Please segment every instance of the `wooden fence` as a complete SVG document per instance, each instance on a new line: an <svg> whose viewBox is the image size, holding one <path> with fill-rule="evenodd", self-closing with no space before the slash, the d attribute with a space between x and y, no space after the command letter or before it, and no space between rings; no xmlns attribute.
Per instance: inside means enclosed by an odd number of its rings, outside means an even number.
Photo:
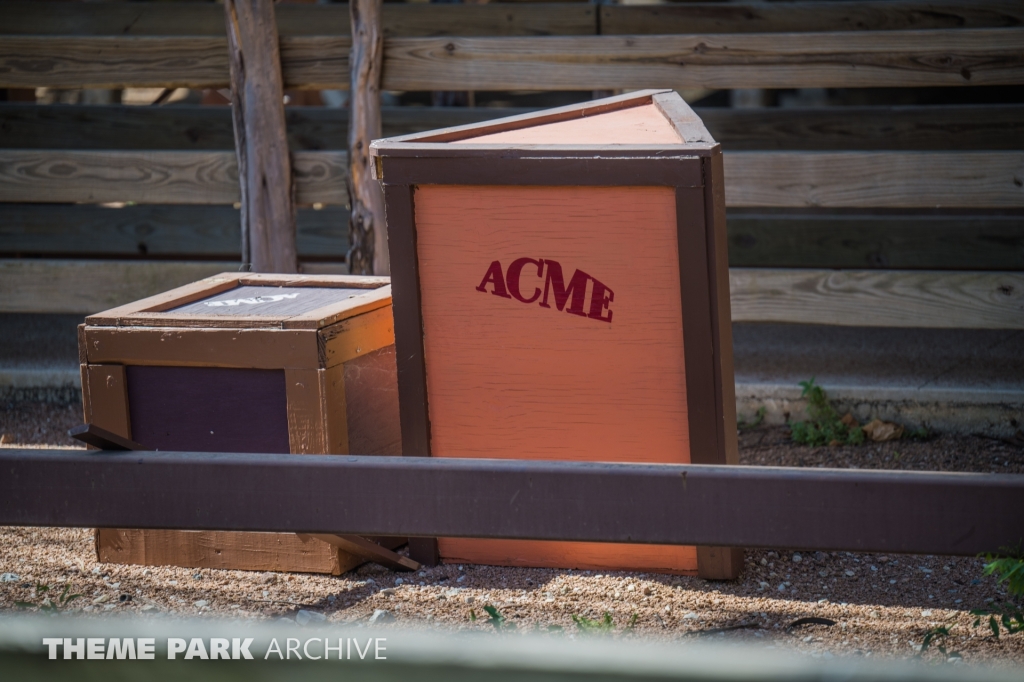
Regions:
<svg viewBox="0 0 1024 682"><path fill-rule="evenodd" d="M699 111L725 152L734 320L859 325L1024 329L1024 104ZM644 6L582 4L384 5L384 88L398 90L579 90L660 87L745 88L1024 85L1024 4L1010 0L893 2L696 3ZM237 269L239 187L228 108L51 106L0 104L0 311L88 313L225 269ZM22 3L0 7L0 88L224 87L230 82L222 7L205 3ZM299 209L298 250L306 268L336 268L347 250L346 117L342 110L299 107L286 111ZM276 7L286 88L347 88L350 19L345 5L282 5ZM502 110L385 108L385 135L493 118Z"/></svg>

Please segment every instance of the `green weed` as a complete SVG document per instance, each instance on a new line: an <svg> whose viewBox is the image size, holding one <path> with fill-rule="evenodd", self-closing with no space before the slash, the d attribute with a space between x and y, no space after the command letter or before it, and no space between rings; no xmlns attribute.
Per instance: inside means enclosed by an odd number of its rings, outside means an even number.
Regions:
<svg viewBox="0 0 1024 682"><path fill-rule="evenodd" d="M994 637L999 638L1003 629L1007 635L1024 632L1024 611L1020 603L1024 597L1024 554L1019 547L1015 549L1003 548L1004 555L987 555L984 575L997 575L999 584L1005 582L1011 599L1003 604L972 610L971 614L975 616L974 627L979 627L985 620Z"/></svg>
<svg viewBox="0 0 1024 682"><path fill-rule="evenodd" d="M593 620L583 616L572 615L572 619L581 634L606 634L611 633L614 629L614 622L609 612L605 612L600 620Z"/></svg>
<svg viewBox="0 0 1024 682"><path fill-rule="evenodd" d="M742 417L738 420L737 425L738 429L743 430L753 429L761 425L764 421L766 414L766 406L761 406L756 412L753 420L748 424Z"/></svg>
<svg viewBox="0 0 1024 682"><path fill-rule="evenodd" d="M828 400L825 391L815 383L813 376L810 380L798 383L803 389L801 396L807 399L810 421L789 423L793 442L810 446L833 445L858 445L864 442L865 434L859 426L846 424Z"/></svg>
<svg viewBox="0 0 1024 682"><path fill-rule="evenodd" d="M36 607L42 612L55 613L65 608L74 600L83 596L80 594L70 594L71 584L66 584L60 596L53 599L45 595L50 589L49 585L38 583L35 587L35 595L44 597L39 603L22 601L16 601L15 605L21 609Z"/></svg>

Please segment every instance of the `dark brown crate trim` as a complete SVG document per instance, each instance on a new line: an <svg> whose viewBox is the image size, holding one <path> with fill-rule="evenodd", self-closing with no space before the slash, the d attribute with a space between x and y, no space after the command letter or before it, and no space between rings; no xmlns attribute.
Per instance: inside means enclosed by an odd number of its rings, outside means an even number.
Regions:
<svg viewBox="0 0 1024 682"><path fill-rule="evenodd" d="M703 187L701 160L698 156L628 158L606 157L596 153L574 158L467 158L462 156L429 158L390 157L378 158L378 178L382 177L385 185L406 185L429 184L458 185L634 186Z"/></svg>
<svg viewBox="0 0 1024 682"><path fill-rule="evenodd" d="M91 453L62 450L0 450L0 525L34 526L176 528L410 536L436 536L790 548L882 552L972 555L1018 544L1024 535L1018 503L1024 496L1024 475L718 466L387 457L263 455L204 453Z"/></svg>

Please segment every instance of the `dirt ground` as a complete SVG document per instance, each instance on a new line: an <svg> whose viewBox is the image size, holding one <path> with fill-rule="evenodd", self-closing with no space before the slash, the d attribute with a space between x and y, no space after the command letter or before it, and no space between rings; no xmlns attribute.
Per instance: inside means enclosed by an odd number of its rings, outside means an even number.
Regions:
<svg viewBox="0 0 1024 682"><path fill-rule="evenodd" d="M982 573L982 562L976 558L750 550L740 581L711 583L697 578L631 573L446 565L412 574L398 574L371 564L339 577L163 567L123 566L97 563L90 529L0 528L0 610L37 610L48 596L55 601L68 584L70 594L82 594L63 607L68 612L96 614L134 612L141 614L285 619L300 628L325 621L389 627L416 624L443 630L515 628L517 632L541 631L555 637L576 637L603 631L595 625L609 616L612 636L683 640L705 637L800 650L819 657L849 656L908 658L918 654L925 632L942 625L952 628L944 646L967 662L1024 665L1024 634L994 638L985 627L974 628L969 610L1003 602L1007 592ZM742 464L1024 473L1024 445L981 437L940 435L925 440L815 449L790 444L785 427L760 427L740 432ZM80 421L80 408L38 404L0 406L0 430L5 448L32 445L70 446L63 431ZM495 607L505 621L494 624L483 607ZM932 647L923 657L940 662L945 657ZM793 624L811 616L835 623Z"/></svg>

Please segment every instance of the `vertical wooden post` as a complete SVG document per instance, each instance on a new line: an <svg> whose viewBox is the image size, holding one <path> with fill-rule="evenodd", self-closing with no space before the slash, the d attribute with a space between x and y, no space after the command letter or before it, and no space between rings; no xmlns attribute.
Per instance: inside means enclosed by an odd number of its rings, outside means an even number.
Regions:
<svg viewBox="0 0 1024 682"><path fill-rule="evenodd" d="M352 43L350 58L350 87L349 174L348 187L351 205L349 266L351 274L370 275L390 275L390 266L384 210L383 192L378 182L372 178L369 145L372 140L381 136L380 88L383 62L383 41L381 29L382 0L350 0Z"/></svg>
<svg viewBox="0 0 1024 682"><path fill-rule="evenodd" d="M230 59L231 99L241 195L242 262L256 272L295 273L298 269L296 243L294 190L285 124L282 75L273 0L224 0Z"/></svg>

